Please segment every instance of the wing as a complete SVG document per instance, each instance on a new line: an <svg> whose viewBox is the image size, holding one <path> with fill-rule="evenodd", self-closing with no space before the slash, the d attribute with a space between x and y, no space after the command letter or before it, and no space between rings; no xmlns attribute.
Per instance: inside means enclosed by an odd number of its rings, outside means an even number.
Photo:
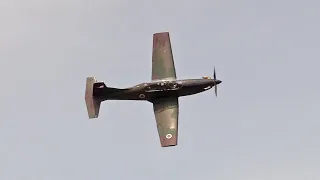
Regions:
<svg viewBox="0 0 320 180"><path fill-rule="evenodd" d="M152 80L171 79L176 79L176 74L174 62L173 57L170 40L169 33L167 32L163 32L161 33L157 33L153 35L153 42L152 63Z"/></svg>
<svg viewBox="0 0 320 180"><path fill-rule="evenodd" d="M173 98L169 97L171 98L158 99L153 102L154 113L155 115L157 126L159 136L162 148L163 147L173 146L177 145L178 133L178 125L179 107L178 98Z"/></svg>

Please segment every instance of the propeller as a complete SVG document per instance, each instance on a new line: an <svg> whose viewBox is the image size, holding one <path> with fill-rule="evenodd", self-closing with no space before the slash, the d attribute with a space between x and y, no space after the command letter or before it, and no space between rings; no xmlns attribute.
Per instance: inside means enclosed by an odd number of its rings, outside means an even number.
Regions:
<svg viewBox="0 0 320 180"><path fill-rule="evenodd" d="M214 82L215 92L216 98L217 96L217 90L216 77L216 73L215 68L214 66L213 80Z"/></svg>

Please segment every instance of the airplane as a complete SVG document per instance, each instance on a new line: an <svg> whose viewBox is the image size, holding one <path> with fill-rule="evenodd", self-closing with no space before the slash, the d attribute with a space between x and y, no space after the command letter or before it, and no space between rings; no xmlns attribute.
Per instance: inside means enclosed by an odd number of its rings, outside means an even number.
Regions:
<svg viewBox="0 0 320 180"><path fill-rule="evenodd" d="M215 67L214 70L213 79L207 76L196 79L185 79L179 80L177 79L173 56L170 39L169 32L160 32L153 34L152 68L152 72L151 81L138 84L131 87L121 89L107 86L104 82L98 82L95 77L87 77L86 81L85 100L89 119L97 118L99 114L101 102L108 100L134 100L152 102L159 137L161 146L164 147L176 146L178 141L179 97L182 97L197 94L208 90L215 86L215 94L217 97L217 85L223 81L216 79Z"/></svg>

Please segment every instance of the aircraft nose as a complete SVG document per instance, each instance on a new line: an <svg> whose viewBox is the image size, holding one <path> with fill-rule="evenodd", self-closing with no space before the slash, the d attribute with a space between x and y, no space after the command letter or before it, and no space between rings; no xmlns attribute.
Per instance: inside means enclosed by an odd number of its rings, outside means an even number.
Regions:
<svg viewBox="0 0 320 180"><path fill-rule="evenodd" d="M220 80L215 80L215 84L219 84L223 81Z"/></svg>

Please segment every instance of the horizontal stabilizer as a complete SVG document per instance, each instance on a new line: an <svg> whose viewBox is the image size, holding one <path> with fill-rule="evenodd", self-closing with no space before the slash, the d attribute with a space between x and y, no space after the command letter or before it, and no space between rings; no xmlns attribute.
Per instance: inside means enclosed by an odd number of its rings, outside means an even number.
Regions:
<svg viewBox="0 0 320 180"><path fill-rule="evenodd" d="M101 103L101 100L93 97L93 94L94 84L98 81L94 78L96 77L88 77L86 81L85 99L87 108L87 112L88 112L89 119L96 118L99 116L99 112Z"/></svg>

